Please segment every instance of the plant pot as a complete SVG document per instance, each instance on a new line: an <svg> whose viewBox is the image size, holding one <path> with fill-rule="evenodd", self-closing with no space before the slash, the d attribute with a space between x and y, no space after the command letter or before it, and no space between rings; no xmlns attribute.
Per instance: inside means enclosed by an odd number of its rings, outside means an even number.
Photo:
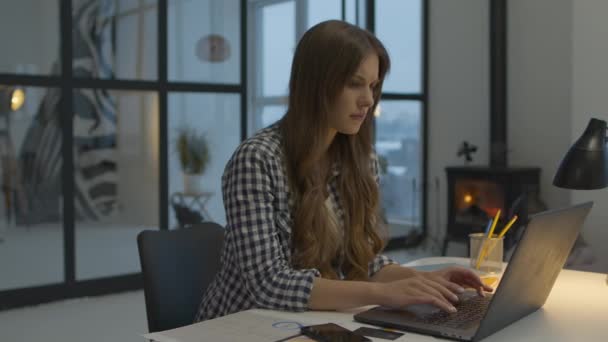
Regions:
<svg viewBox="0 0 608 342"><path fill-rule="evenodd" d="M205 191L203 189L203 184L202 180L203 176L202 174L191 174L183 173L184 185L184 194L193 195L200 194Z"/></svg>

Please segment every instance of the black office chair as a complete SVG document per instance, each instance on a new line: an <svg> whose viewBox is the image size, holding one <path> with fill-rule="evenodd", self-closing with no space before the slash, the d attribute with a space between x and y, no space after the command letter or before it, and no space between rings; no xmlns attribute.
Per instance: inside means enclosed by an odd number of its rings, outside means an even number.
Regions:
<svg viewBox="0 0 608 342"><path fill-rule="evenodd" d="M192 323L199 305L203 293L219 269L220 265L220 258L224 237L224 228L216 223L210 222L204 222L188 228L166 231L144 231L138 234L137 241L144 283L144 291L149 332L155 332L184 326Z"/></svg>

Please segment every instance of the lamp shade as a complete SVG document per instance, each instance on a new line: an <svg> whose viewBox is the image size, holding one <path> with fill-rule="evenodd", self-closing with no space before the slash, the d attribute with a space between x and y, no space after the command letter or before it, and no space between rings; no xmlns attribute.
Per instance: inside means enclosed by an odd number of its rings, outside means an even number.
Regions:
<svg viewBox="0 0 608 342"><path fill-rule="evenodd" d="M569 189L589 190L604 188L608 186L608 148L606 148L606 134L607 124L605 121L592 118L583 134L570 149L562 160L552 183L556 186Z"/></svg>

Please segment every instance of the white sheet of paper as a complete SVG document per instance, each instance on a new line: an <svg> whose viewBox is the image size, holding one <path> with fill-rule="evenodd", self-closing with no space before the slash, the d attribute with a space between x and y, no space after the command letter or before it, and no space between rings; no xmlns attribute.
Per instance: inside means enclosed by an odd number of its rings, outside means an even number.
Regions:
<svg viewBox="0 0 608 342"><path fill-rule="evenodd" d="M179 342L222 341L275 341L290 336L298 334L301 326L310 324L311 323L297 321L276 316L262 314L252 311L245 311L231 315L175 329L142 335L145 338L160 342Z"/></svg>

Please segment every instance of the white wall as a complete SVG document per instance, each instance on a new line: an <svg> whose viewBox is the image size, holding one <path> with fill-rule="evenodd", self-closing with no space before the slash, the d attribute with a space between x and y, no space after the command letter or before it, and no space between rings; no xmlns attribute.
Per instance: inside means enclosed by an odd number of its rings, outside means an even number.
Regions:
<svg viewBox="0 0 608 342"><path fill-rule="evenodd" d="M601 0L574 1L570 0L510 0L509 5L509 143L511 163L534 164L542 167L541 184L541 197L552 208L592 200L596 201L583 229L583 238L590 244L597 261L590 269L604 272L608 270L608 252L605 248L608 238L607 222L608 218L608 191L569 191L552 186L552 179L559 163L571 144L581 135L591 116L608 120L608 104L606 98L608 91L608 71L604 65L608 57L608 24L605 20L605 15L608 11L608 2Z"/></svg>
<svg viewBox="0 0 608 342"><path fill-rule="evenodd" d="M602 0L593 0L573 1L573 74L571 130L570 140L573 141L581 135L591 116L608 121L608 69L605 64L608 59L608 22L605 17L608 12L608 1ZM576 203L589 200L594 200L595 204L590 215L587 220L583 233L587 241L590 242L597 257L599 264L596 270L604 272L608 271L608 209L608 189L590 191L573 191L572 200Z"/></svg>
<svg viewBox="0 0 608 342"><path fill-rule="evenodd" d="M563 207L570 203L570 192L553 186L552 181L557 166L569 147L572 79L572 0L509 0L508 7L508 133L509 166L541 166L541 199L551 208Z"/></svg>
<svg viewBox="0 0 608 342"><path fill-rule="evenodd" d="M489 161L488 143L489 139L489 65L488 52L489 46L488 33L489 23L487 15L489 9L487 0L430 0L429 63L428 156L428 174L430 183L428 200L428 232L431 237L444 236L447 212L447 198L445 166L463 165L463 160L456 155L459 144L465 140L478 146L478 150L474 157L474 165L487 165ZM439 190L435 186L435 180L439 180Z"/></svg>
<svg viewBox="0 0 608 342"><path fill-rule="evenodd" d="M571 0L509 0L508 6L508 158L510 166L541 166L541 198L551 209L588 200L595 200L595 205L583 229L583 237L590 244L597 259L592 270L604 272L608 271L608 250L604 247L608 242L608 190L588 191L570 191L554 187L551 182L557 166L570 145L582 132L591 116L608 121L608 69L605 65L608 58L608 22L604 19L608 9L608 2L604 0L575 1ZM447 199L444 166L463 164L455 155L458 143L466 139L481 147L475 156L475 164L488 165L489 124L488 105L488 1L460 0L430 0L429 174L431 183L428 200L428 228L432 238L445 232ZM434 188L436 176L440 181L440 192Z"/></svg>
<svg viewBox="0 0 608 342"><path fill-rule="evenodd" d="M59 59L59 36L60 32L59 23L59 1L22 0L20 1L12 1L9 7L5 2L0 17L2 30L0 30L0 41L3 42L2 53L0 60L0 72L16 72L18 67L23 68L26 64L27 72L32 73L49 74L52 63Z"/></svg>
<svg viewBox="0 0 608 342"><path fill-rule="evenodd" d="M129 4L125 2L117 2L116 10L118 14L116 18L115 33L115 55L112 60L114 73L117 79L158 80L157 67L157 44L158 36L157 32L158 12L156 6L146 6L138 10L129 10L133 4Z"/></svg>

